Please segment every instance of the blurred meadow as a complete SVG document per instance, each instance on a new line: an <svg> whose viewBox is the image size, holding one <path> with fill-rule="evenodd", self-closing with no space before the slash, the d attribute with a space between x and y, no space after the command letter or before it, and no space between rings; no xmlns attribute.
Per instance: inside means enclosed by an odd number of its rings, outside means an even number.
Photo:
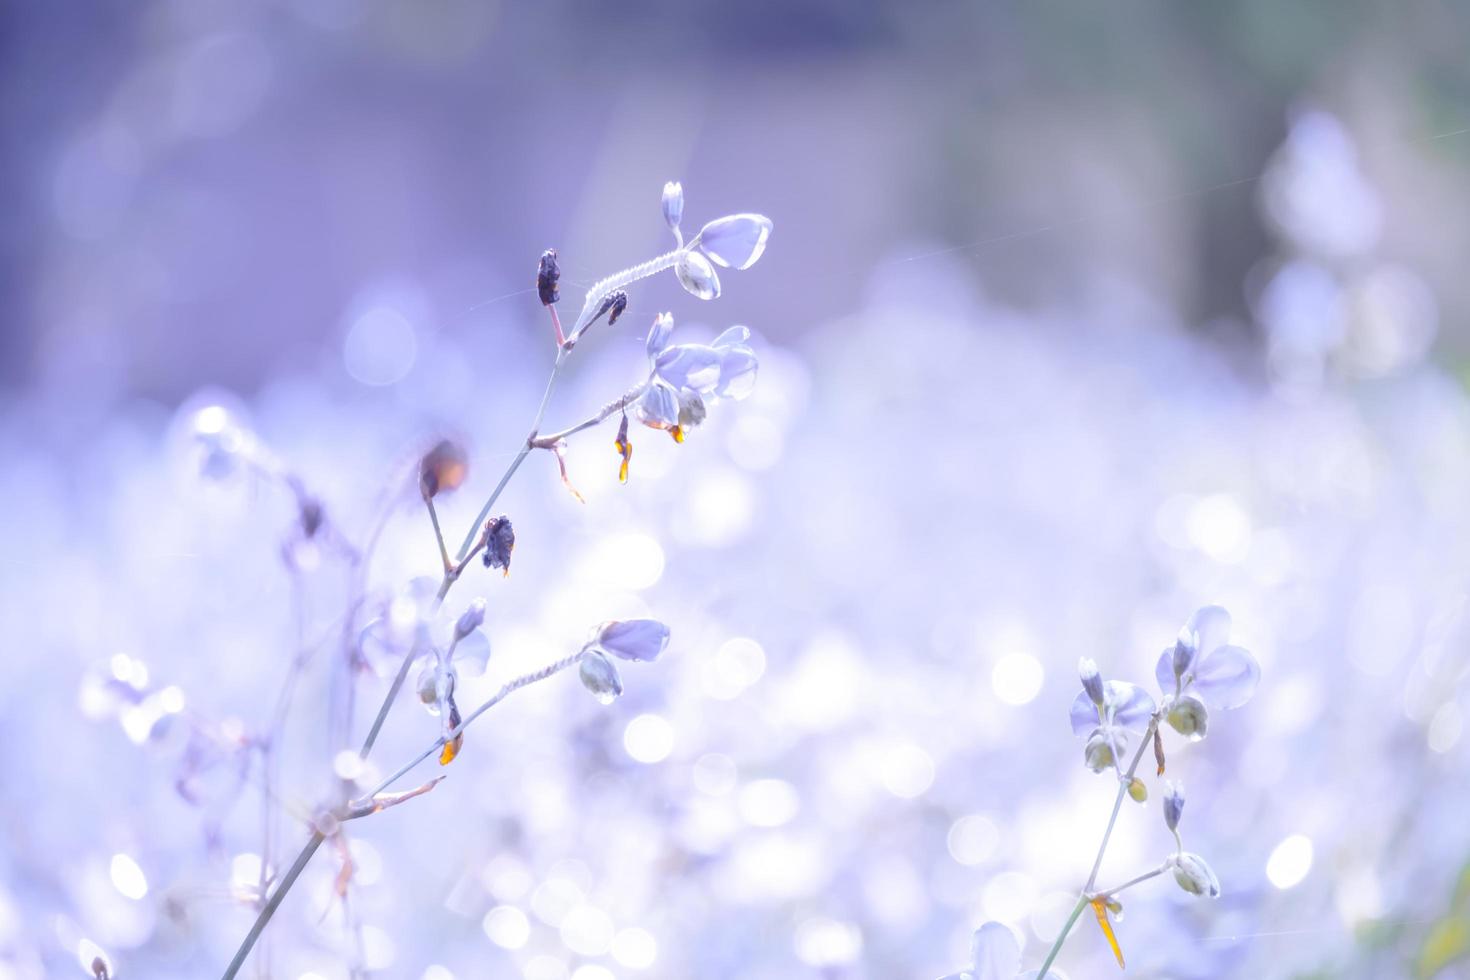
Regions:
<svg viewBox="0 0 1470 980"><path fill-rule="evenodd" d="M92 976L95 955L118 980L218 977L256 916L260 881L276 879L343 780L374 782L442 732L408 691L388 719L367 772L343 767L393 676L357 639L374 610L420 601L414 582L443 568L413 477L420 453L444 437L466 447L468 479L437 503L452 550L523 441L556 351L534 282L542 249L559 250L566 319L594 280L671 248L657 198L666 180L683 182L686 227L753 210L775 223L765 256L704 305L667 273L633 285L623 318L588 332L549 404L548 428L568 427L642 380L649 323L670 309L682 340L749 325L760 377L745 402L717 405L682 444L639 426L625 487L611 425L567 440L567 492L550 453L532 454L497 504L518 535L510 575L470 564L444 611L485 598L488 671L462 680L461 705L476 704L510 677L575 652L600 620L656 617L673 635L658 663L624 665L622 697L601 705L568 673L512 695L467 733L433 791L348 828L308 865L241 977L577 980L932 978L965 967L972 930L992 918L1019 930L1034 970L1067 915L1095 852L1117 783L1088 771L1068 721L1080 657L1155 691L1154 663L1196 607L1221 603L1262 669L1254 699L1211 720L1208 740L1169 742L1169 775L1188 785L1187 838L1219 875L1221 897L1196 900L1165 879L1130 890L1117 935L1135 978L1470 978L1470 275L1470 6L1454 2L980 2L456 0L64 0L0 3L0 664L0 980ZM301 498L258 472L201 473L194 434L203 423L278 462L321 508L326 536L304 533ZM1150 802L1125 806L1102 875L1118 881L1174 850ZM1083 920L1056 962L1076 980L1118 970L1097 927ZM267 760L258 749L296 659L308 662ZM371 563L350 560L386 513Z"/></svg>

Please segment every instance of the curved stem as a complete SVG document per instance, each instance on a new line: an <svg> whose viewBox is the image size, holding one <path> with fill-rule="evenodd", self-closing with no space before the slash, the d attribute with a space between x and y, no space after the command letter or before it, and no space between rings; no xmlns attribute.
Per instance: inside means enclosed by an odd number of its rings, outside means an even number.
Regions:
<svg viewBox="0 0 1470 980"><path fill-rule="evenodd" d="M1062 928L1059 935L1049 951L1038 972L1038 977L1045 980L1047 972L1057 957L1068 934L1088 904L1088 900L1084 896L1079 898L1069 917Z"/></svg>
<svg viewBox="0 0 1470 980"><path fill-rule="evenodd" d="M422 752L386 778L373 790L364 796L362 800L371 800L464 731L471 723L516 690L545 679L579 662L584 656L583 650L532 672L525 674L505 683L496 693L470 713L456 726L444 733Z"/></svg>
<svg viewBox="0 0 1470 980"><path fill-rule="evenodd" d="M1166 866L1161 866L1144 873L1120 885L1093 893L1093 897L1110 897L1115 896L1126 889L1162 874L1166 870Z"/></svg>
<svg viewBox="0 0 1470 980"><path fill-rule="evenodd" d="M314 832L257 916L254 923L222 976L221 980L234 980L254 945L286 895L325 839L320 830Z"/></svg>

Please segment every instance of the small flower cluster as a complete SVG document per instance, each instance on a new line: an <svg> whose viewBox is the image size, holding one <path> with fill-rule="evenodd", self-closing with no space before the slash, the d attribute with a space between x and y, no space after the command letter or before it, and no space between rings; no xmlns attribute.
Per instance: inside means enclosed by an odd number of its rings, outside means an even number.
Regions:
<svg viewBox="0 0 1470 980"><path fill-rule="evenodd" d="M1165 774L1166 760L1161 728L1164 723L1193 743L1208 734L1211 710L1240 708L1252 697L1260 679L1260 666L1251 652L1228 643L1232 618L1220 606L1207 606L1196 611L1157 660L1156 675L1161 695L1158 701L1139 685L1117 680L1104 680L1096 663L1086 656L1079 661L1081 689L1070 707L1070 723L1075 735L1086 738L1082 761L1094 774L1112 770L1118 781L1119 803L1124 795L1141 804L1148 799L1147 783L1136 773L1145 749L1152 747L1159 778ZM1115 807L1090 878L1084 887L1075 908L1039 972L1020 974L1020 941L1005 925L989 921L975 933L972 969L944 980L1010 980L1014 977L1062 978L1062 973L1049 969L1074 923L1084 909L1090 906L1121 968L1125 961L1111 922L1123 912L1118 892L1167 872L1189 894L1217 899L1221 892L1219 880L1203 856L1185 850L1179 828L1185 801L1183 785L1165 780L1162 801L1164 823L1175 845L1157 866L1112 889L1095 889L1095 878L1118 814ZM1129 764L1123 764L1135 734L1141 740Z"/></svg>

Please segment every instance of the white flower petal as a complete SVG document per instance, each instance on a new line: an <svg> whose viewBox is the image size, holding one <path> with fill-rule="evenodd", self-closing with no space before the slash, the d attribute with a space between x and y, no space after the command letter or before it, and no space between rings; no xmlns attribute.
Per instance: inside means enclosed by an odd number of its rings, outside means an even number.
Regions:
<svg viewBox="0 0 1470 980"><path fill-rule="evenodd" d="M1021 965L1022 941L1014 929L1000 922L990 921L983 924L975 931L972 942L973 972L975 980L1013 980Z"/></svg>
<svg viewBox="0 0 1470 980"><path fill-rule="evenodd" d="M1114 724L1122 728L1137 731L1145 730L1156 707L1155 702L1145 689L1133 684L1119 681L1110 681L1105 684L1106 702Z"/></svg>
<svg viewBox="0 0 1470 980"><path fill-rule="evenodd" d="M671 313L661 313L656 318L646 338L646 350L649 357L654 358L667 347L674 328L674 320Z"/></svg>
<svg viewBox="0 0 1470 980"><path fill-rule="evenodd" d="M1193 687L1208 704L1226 709L1236 708L1246 703L1253 695L1260 678L1259 664L1250 652L1238 646L1225 645L1198 660L1195 667Z"/></svg>
<svg viewBox="0 0 1470 980"><path fill-rule="evenodd" d="M1214 605L1200 608L1190 618L1184 628L1197 634L1199 640L1196 661L1228 642L1232 621L1229 612L1220 606Z"/></svg>
<svg viewBox="0 0 1470 980"><path fill-rule="evenodd" d="M713 391L717 396L734 400L742 400L752 393L756 382L758 370L758 360L749 347L737 346L725 350L720 363L719 379Z"/></svg>
<svg viewBox="0 0 1470 980"><path fill-rule="evenodd" d="M639 399L636 410L641 422L655 428L667 429L677 424L679 409L677 393L670 385L660 380L656 379Z"/></svg>
<svg viewBox="0 0 1470 980"><path fill-rule="evenodd" d="M712 342L710 346L719 349L748 344L750 333L748 327L737 325L729 328L723 332Z"/></svg>
<svg viewBox="0 0 1470 980"><path fill-rule="evenodd" d="M671 181L664 185L662 197L662 209L665 220L671 230L677 230L680 224L683 208L683 192L681 183Z"/></svg>
<svg viewBox="0 0 1470 980"><path fill-rule="evenodd" d="M1073 733L1077 736L1087 736L1098 726L1101 720L1097 709L1085 690L1078 694L1071 706L1069 714Z"/></svg>
<svg viewBox="0 0 1470 980"><path fill-rule="evenodd" d="M655 660L667 646L670 636L668 626L654 619L634 619L623 621L614 621L604 624L599 633L596 643L600 649L622 659L645 662Z"/></svg>
<svg viewBox="0 0 1470 980"><path fill-rule="evenodd" d="M659 377L676 389L690 389L704 394L713 390L720 380L723 354L713 348L700 344L683 344L666 348L655 360L655 371Z"/></svg>
<svg viewBox="0 0 1470 980"><path fill-rule="evenodd" d="M1174 669L1174 647L1170 646L1163 650L1156 664L1156 677L1161 693L1167 696L1174 694L1177 684Z"/></svg>
<svg viewBox="0 0 1470 980"><path fill-rule="evenodd" d="M705 225L695 240L697 244L717 264L741 270L747 269L759 259L765 248L772 229L772 221L763 215L743 213L717 219Z"/></svg>

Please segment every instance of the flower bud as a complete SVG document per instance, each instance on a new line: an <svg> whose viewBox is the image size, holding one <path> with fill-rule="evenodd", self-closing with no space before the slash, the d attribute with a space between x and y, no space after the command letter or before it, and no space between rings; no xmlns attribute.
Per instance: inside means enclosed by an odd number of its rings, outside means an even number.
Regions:
<svg viewBox="0 0 1470 980"><path fill-rule="evenodd" d="M1102 730L1098 729L1090 735L1085 747L1084 753L1085 765L1095 773L1099 773L1115 765L1115 756L1112 742ZM1123 736L1119 735L1117 740L1121 741ZM1119 750L1124 748L1120 743Z"/></svg>
<svg viewBox="0 0 1470 980"><path fill-rule="evenodd" d="M680 224L684 204L682 186L680 182L671 181L664 185L662 197L662 209L665 220L671 230L677 231Z"/></svg>
<svg viewBox="0 0 1470 980"><path fill-rule="evenodd" d="M1185 800L1183 785L1169 780L1166 784L1166 793L1163 799L1163 812L1165 821L1169 830L1176 832Z"/></svg>
<svg viewBox="0 0 1470 980"><path fill-rule="evenodd" d="M1201 856L1188 852L1181 852L1169 860L1176 881L1183 890L1192 894L1218 898L1220 891L1219 882L1212 870Z"/></svg>
<svg viewBox="0 0 1470 980"><path fill-rule="evenodd" d="M579 676L583 685L604 705L611 704L622 692L623 688L616 666L603 654L594 650L585 653L580 665Z"/></svg>
<svg viewBox="0 0 1470 980"><path fill-rule="evenodd" d="M537 281L537 289L540 300L544 306L549 306L558 302L560 298L558 285L560 273L556 250L552 248L542 253L538 266Z"/></svg>
<svg viewBox="0 0 1470 980"><path fill-rule="evenodd" d="M720 295L720 283L714 268L704 256L696 252L686 251L680 258L675 267L676 274L681 284L689 293L703 300L712 300Z"/></svg>
<svg viewBox="0 0 1470 980"><path fill-rule="evenodd" d="M1204 703L1195 695L1187 693L1177 699L1169 709L1167 716L1168 723L1178 732L1192 741L1197 741L1206 737L1208 725L1208 711Z"/></svg>
<svg viewBox="0 0 1470 980"><path fill-rule="evenodd" d="M1094 704L1100 707L1104 704L1104 686L1096 662L1090 658L1083 657L1079 661L1078 670L1084 689Z"/></svg>
<svg viewBox="0 0 1470 980"><path fill-rule="evenodd" d="M1147 786L1141 778L1135 776L1130 779L1128 787L1128 794L1135 802L1142 803L1146 801L1148 796Z"/></svg>
<svg viewBox="0 0 1470 980"><path fill-rule="evenodd" d="M1176 642L1173 653L1173 670L1176 680L1180 678L1187 672L1193 661L1198 649L1199 640L1198 634L1192 631L1187 627L1182 628Z"/></svg>
<svg viewBox="0 0 1470 980"><path fill-rule="evenodd" d="M456 641L461 640L479 628L483 623L485 615L486 603L484 598L475 598L456 622L454 637Z"/></svg>

